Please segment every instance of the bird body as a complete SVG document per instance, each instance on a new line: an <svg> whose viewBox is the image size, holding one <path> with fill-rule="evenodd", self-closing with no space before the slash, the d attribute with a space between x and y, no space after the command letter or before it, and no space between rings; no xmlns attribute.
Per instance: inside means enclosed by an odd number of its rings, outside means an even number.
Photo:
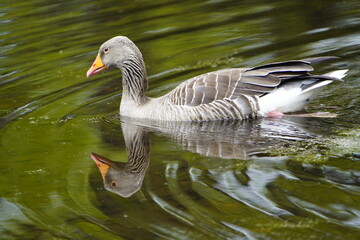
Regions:
<svg viewBox="0 0 360 240"><path fill-rule="evenodd" d="M147 76L145 66L141 52L133 42L126 37L118 36L107 41L100 47L98 56L87 73L88 77L108 68L118 67L122 73L123 94L120 106L120 115L132 118L171 121L188 121L239 120L271 115L272 112L285 113L298 111L303 109L307 103L317 96L325 86L344 77L347 70L339 70L323 75L311 75L310 72L314 70L312 64L336 58L334 57L322 57L300 60L295 60L268 64L252 68L239 68L225 69L207 73L188 79L170 92L159 98L150 98L145 95L147 88Z"/></svg>

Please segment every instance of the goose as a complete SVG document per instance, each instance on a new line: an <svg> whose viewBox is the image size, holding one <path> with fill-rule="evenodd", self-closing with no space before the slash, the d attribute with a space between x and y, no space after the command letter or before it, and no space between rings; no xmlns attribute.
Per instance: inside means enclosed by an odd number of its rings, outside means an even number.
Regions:
<svg viewBox="0 0 360 240"><path fill-rule="evenodd" d="M125 117L149 120L172 121L203 121L226 120L240 120L259 117L280 117L287 113L296 112L304 109L305 105L313 99L329 84L334 81L341 81L346 74L347 70L338 70L322 75L313 75L309 73L315 69L311 65L338 58L329 56L272 63L250 68L238 68L224 69L206 73L193 77L185 81L168 93L158 98L152 98L145 95L148 85L147 74L143 57L138 47L128 38L124 36L117 36L108 40L100 46L97 57L87 72L87 78L106 69L119 68L122 73L122 81L123 91L120 106L120 115Z"/></svg>

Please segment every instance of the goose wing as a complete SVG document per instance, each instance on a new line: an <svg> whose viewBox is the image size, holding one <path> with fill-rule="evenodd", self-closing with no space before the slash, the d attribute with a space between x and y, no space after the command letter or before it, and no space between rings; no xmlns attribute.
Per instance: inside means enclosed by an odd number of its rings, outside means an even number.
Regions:
<svg viewBox="0 0 360 240"><path fill-rule="evenodd" d="M254 96L260 96L271 92L284 82L290 81L298 79L303 79L311 75L308 73L314 70L312 65L317 63L335 58L336 57L319 57L309 59L280 62L263 65L249 69L237 68L220 70L200 75L190 79L184 82L164 96L173 104L180 105L197 106L203 104L207 104L217 100L230 99L234 99L243 95ZM328 80L329 78L323 76L318 80Z"/></svg>

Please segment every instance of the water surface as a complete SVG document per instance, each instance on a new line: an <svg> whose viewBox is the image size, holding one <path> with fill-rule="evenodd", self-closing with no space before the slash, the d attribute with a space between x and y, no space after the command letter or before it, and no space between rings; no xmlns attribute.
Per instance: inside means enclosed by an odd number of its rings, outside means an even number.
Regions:
<svg viewBox="0 0 360 240"><path fill-rule="evenodd" d="M0 174L0 239L356 239L360 234L360 166L359 121L360 3L354 0L340 1L120 1L6 1L0 3L1 64L0 69L0 149L1 153ZM252 66L274 61L334 55L341 59L315 66L319 74L338 69L351 69L344 83L332 83L308 108L308 112L326 111L339 114L337 118L312 118L288 117L281 119L262 119L246 122L164 125L128 121L117 116L121 96L121 76L119 71L109 71L87 79L84 75L95 57L100 44L115 35L127 35L139 46L144 56L149 76L149 96L161 96L187 78L206 72L223 68ZM106 189L100 173L90 156L91 151L126 166L132 149L136 151L140 145L149 147L150 153L141 157L132 156L133 162L142 166L136 187L124 197ZM144 166L138 159L146 159Z"/></svg>

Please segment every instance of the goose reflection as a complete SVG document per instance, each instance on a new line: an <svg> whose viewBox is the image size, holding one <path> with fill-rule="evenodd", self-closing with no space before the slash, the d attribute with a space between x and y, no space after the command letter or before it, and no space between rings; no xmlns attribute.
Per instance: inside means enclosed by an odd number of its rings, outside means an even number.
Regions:
<svg viewBox="0 0 360 240"><path fill-rule="evenodd" d="M124 197L130 197L141 188L150 159L150 148L148 130L170 138L187 150L209 157L217 157L225 159L239 159L243 160L266 153L269 147L275 147L287 140L305 141L316 137L318 129L317 126L311 123L311 118L293 118L277 120L262 119L257 121L233 122L226 122L222 121L214 122L202 122L198 123L190 122L146 122L130 120L126 118L121 118L121 124L128 156L128 162L124 163L114 161L93 152L91 156L97 165L99 169L103 179L105 189Z"/></svg>
<svg viewBox="0 0 360 240"><path fill-rule="evenodd" d="M94 153L90 155L97 165L102 176L105 189L124 197L130 197L141 188L145 173L149 164L149 159L150 147L149 143L148 132L142 127L130 124L123 124L122 126L128 157L128 162L124 163L114 161Z"/></svg>

